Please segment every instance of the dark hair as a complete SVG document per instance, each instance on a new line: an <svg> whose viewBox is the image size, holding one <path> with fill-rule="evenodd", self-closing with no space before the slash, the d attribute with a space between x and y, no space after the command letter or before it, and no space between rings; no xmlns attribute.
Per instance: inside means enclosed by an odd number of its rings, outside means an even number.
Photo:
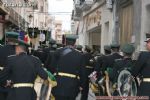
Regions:
<svg viewBox="0 0 150 100"><path fill-rule="evenodd" d="M119 52L120 47L113 47L111 48L112 50L113 51Z"/></svg>
<svg viewBox="0 0 150 100"><path fill-rule="evenodd" d="M109 50L104 50L105 54L111 54L111 51Z"/></svg>
<svg viewBox="0 0 150 100"><path fill-rule="evenodd" d="M91 49L87 48L85 48L85 51L89 53L91 52Z"/></svg>
<svg viewBox="0 0 150 100"><path fill-rule="evenodd" d="M66 40L66 45L74 45L76 41L74 41Z"/></svg>

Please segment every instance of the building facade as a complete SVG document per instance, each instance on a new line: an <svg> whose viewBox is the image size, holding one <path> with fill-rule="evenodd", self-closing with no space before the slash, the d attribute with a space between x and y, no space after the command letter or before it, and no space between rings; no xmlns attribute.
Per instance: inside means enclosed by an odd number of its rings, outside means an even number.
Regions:
<svg viewBox="0 0 150 100"><path fill-rule="evenodd" d="M62 43L62 21L60 20L55 20L55 39L57 43Z"/></svg>
<svg viewBox="0 0 150 100"><path fill-rule="evenodd" d="M108 6L106 0L85 0L81 1L79 0L75 0L74 3L75 8L74 10L73 14L74 13L72 18L73 20L78 22L77 32L79 36L79 41L78 39L79 44L83 45L88 45L94 49L103 52L103 46L106 44L110 44L112 40L113 21L113 14L111 9L112 9L112 6L110 9L110 4L108 8ZM77 14L75 13L74 12L80 12L78 11L83 11ZM78 7L77 5L78 2Z"/></svg>
<svg viewBox="0 0 150 100"><path fill-rule="evenodd" d="M115 31L114 40L117 40L120 44L124 44L126 42L133 43L135 45L137 53L139 51L141 51L146 50L144 41L146 38L146 33L150 33L150 28L149 30L150 24L149 20L150 10L150 1L148 0L115 0L114 3L113 13L115 17L114 16L115 20L114 23L115 27Z"/></svg>
<svg viewBox="0 0 150 100"><path fill-rule="evenodd" d="M103 47L105 44L109 44L113 42L114 41L120 43L121 45L128 42L128 43L132 43L135 45L137 53L138 52L144 50L146 50L144 41L146 38L146 33L150 33L150 24L149 20L150 10L150 1L148 0L74 0L74 10L72 16L72 18L75 22L76 29L75 33L79 35L79 39L78 43L82 45L88 45L94 48L99 48L102 54L103 52Z"/></svg>
<svg viewBox="0 0 150 100"><path fill-rule="evenodd" d="M14 31L18 32L22 35L29 34L31 41L33 45L33 47L36 46L36 48L39 44L40 38L40 34L44 34L45 36L45 40L41 42L43 42L45 44L49 39L51 35L51 30L52 30L51 26L53 18L48 14L48 0L0 0L0 14L1 12L0 20L1 18L0 25L0 30L1 28L0 34L0 38L1 40L4 36L4 33L7 31Z"/></svg>

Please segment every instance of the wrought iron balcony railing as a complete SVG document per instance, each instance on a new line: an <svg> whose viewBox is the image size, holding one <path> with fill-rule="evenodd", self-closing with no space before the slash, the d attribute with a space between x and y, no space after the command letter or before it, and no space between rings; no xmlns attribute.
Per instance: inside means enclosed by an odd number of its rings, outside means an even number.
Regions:
<svg viewBox="0 0 150 100"><path fill-rule="evenodd" d="M85 0L82 4L82 10L85 11L89 10L94 2L93 0Z"/></svg>

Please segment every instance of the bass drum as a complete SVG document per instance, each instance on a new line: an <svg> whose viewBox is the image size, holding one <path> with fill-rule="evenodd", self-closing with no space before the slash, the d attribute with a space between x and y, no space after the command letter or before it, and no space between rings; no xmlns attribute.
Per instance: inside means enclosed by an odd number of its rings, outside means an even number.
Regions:
<svg viewBox="0 0 150 100"><path fill-rule="evenodd" d="M37 94L37 99L35 100L52 100L50 99L51 91L52 87L51 84L48 83L39 77L37 77L34 84L34 88Z"/></svg>
<svg viewBox="0 0 150 100"><path fill-rule="evenodd" d="M136 96L137 92L137 83L133 76L131 75L130 71L127 70L127 69L123 69L125 70L120 71L117 82L117 86L118 90L120 96Z"/></svg>

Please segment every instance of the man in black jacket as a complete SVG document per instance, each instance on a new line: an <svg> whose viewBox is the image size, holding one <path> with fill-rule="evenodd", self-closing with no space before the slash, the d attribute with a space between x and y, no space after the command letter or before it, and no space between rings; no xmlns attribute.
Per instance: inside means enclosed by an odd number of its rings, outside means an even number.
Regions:
<svg viewBox="0 0 150 100"><path fill-rule="evenodd" d="M104 57L103 63L102 66L102 72L103 72L108 69L112 69L115 59L119 59L123 57L119 54L120 45L116 43L112 43L111 46L111 54ZM113 70L108 71L110 72Z"/></svg>
<svg viewBox="0 0 150 100"><path fill-rule="evenodd" d="M46 72L42 67L42 65L39 59L33 56L27 55L27 48L26 49L25 45L27 46L27 44L22 41L19 41L19 45L16 46L16 55L10 55L7 60L7 64L3 70L3 71L0 72L0 82L2 82L8 79L10 79L12 84L12 87L8 93L8 95L7 100L36 100L36 94L34 90L34 82L37 76L38 75L45 80L49 79L48 78L48 76Z"/></svg>
<svg viewBox="0 0 150 100"><path fill-rule="evenodd" d="M141 80L143 81L140 83L140 87L139 85L137 96L149 96L150 98L150 90L149 92L150 86L150 71L149 73L150 69L150 34L146 34L147 40L144 42L146 42L146 46L148 51L147 52L145 51L146 52L141 52L139 56L137 61L136 62L135 66L133 67L132 72L133 76L135 76L135 77L139 75L143 78Z"/></svg>
<svg viewBox="0 0 150 100"><path fill-rule="evenodd" d="M53 88L52 92L55 97L56 100L75 100L75 99L79 92L79 88L80 89L82 90L84 85L84 81L85 77L84 78L85 72L84 74L85 69L84 62L84 58L82 54L74 49L74 45L77 37L76 35L68 34L66 34L65 37L66 40L65 41L67 46L63 48L58 49L55 54L54 59L53 57L51 66L55 68L55 74L57 82L57 86Z"/></svg>
<svg viewBox="0 0 150 100"><path fill-rule="evenodd" d="M115 90L113 94L114 95L118 95L117 81L119 74L122 70L126 69L130 71L131 71L131 70L135 63L136 62L132 60L132 55L135 49L133 45L131 44L124 44L121 49L121 50L123 53L123 58L121 59L116 59L113 66L113 70L111 76L110 74L110 79L113 79L111 80L113 84L113 87Z"/></svg>
<svg viewBox="0 0 150 100"><path fill-rule="evenodd" d="M8 32L4 33L6 34L6 40L7 44L1 47L0 50L0 71L3 70L6 65L6 61L8 56L16 54L15 53L15 45L17 41L19 34L20 33L12 32ZM3 82L3 84L0 84L0 100L6 100L7 95L8 91L8 88L5 87L6 82Z"/></svg>

